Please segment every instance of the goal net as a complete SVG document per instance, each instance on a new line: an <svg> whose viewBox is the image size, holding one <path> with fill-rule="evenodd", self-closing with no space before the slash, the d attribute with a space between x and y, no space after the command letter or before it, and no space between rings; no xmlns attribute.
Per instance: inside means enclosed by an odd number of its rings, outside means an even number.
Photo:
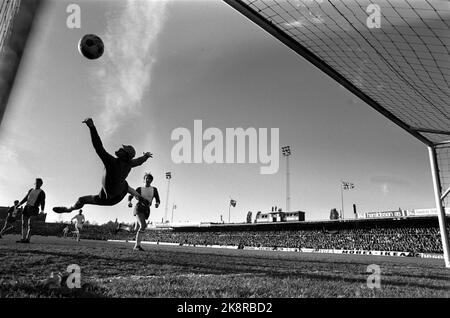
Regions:
<svg viewBox="0 0 450 318"><path fill-rule="evenodd" d="M450 267L450 251L448 239L445 229L445 216L442 205L448 206L450 195L441 203L442 193L450 187L450 0L379 0L375 1L363 0L223 0L321 70L390 120L427 145L429 148L438 213L446 266Z"/></svg>
<svg viewBox="0 0 450 318"><path fill-rule="evenodd" d="M0 6L0 55L4 51L5 45L11 33L14 19L15 15L16 16L20 6L20 0L3 0Z"/></svg>

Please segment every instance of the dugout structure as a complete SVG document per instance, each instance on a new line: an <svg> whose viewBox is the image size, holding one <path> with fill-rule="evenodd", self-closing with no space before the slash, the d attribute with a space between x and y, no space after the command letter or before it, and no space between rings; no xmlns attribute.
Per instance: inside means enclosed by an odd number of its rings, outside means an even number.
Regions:
<svg viewBox="0 0 450 318"><path fill-rule="evenodd" d="M444 205L448 205L448 195L450 191L450 2L445 0L252 0L223 0L228 4L328 75L391 121L405 130L428 147L435 198L446 267L450 267L448 234L446 230Z"/></svg>

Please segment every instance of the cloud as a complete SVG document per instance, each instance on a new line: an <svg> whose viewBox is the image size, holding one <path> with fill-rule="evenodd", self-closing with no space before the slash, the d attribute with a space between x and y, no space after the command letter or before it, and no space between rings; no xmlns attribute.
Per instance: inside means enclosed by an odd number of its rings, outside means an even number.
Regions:
<svg viewBox="0 0 450 318"><path fill-rule="evenodd" d="M298 20L294 21L288 23L284 23L285 26L288 27L302 27L306 25L305 20L300 21Z"/></svg>
<svg viewBox="0 0 450 318"><path fill-rule="evenodd" d="M301 6L306 7L307 5L316 4L321 4L325 1L323 0L295 0L294 2L295 6L299 7Z"/></svg>
<svg viewBox="0 0 450 318"><path fill-rule="evenodd" d="M163 26L165 20L168 1L142 1L128 0L124 9L117 18L112 14L108 17L107 30L103 37L105 45L105 52L100 65L94 72L94 80L100 87L100 97L103 108L100 115L100 124L107 135L112 134L120 125L120 121L126 116L138 116L141 105L151 81L152 67L154 63L158 45L158 36Z"/></svg>
<svg viewBox="0 0 450 318"><path fill-rule="evenodd" d="M298 28L306 26L309 24L322 24L326 21L320 16L322 15L317 15L313 13L310 11L308 11L308 17L302 17L299 19L289 22L283 23L284 26L289 27L293 27Z"/></svg>
<svg viewBox="0 0 450 318"><path fill-rule="evenodd" d="M298 8L299 14L302 10L302 16L296 19L282 24L286 27L290 27L299 28L307 26L313 24L321 24L325 23L325 20L320 13L321 9L317 10L318 6L323 3L323 0L298 0L293 4ZM319 12L315 13L314 11Z"/></svg>
<svg viewBox="0 0 450 318"><path fill-rule="evenodd" d="M0 152L2 155L0 161L0 163L8 163L16 161L18 157L18 155L17 151L13 148L12 149L11 145L0 144Z"/></svg>
<svg viewBox="0 0 450 318"><path fill-rule="evenodd" d="M374 183L375 184L383 186L386 185L404 186L408 186L411 184L408 181L389 176L375 176L370 178L370 182Z"/></svg>
<svg viewBox="0 0 450 318"><path fill-rule="evenodd" d="M388 176L374 176L370 178L370 182L374 184L378 187L380 188L380 190L384 196L388 195L394 187L408 187L410 186L410 182L405 180L394 177Z"/></svg>
<svg viewBox="0 0 450 318"><path fill-rule="evenodd" d="M386 183L385 183L381 185L381 190L384 195L387 195L388 194L390 189L389 190L389 185Z"/></svg>
<svg viewBox="0 0 450 318"><path fill-rule="evenodd" d="M10 204L13 199L23 198L23 192L31 187L36 177L44 177L44 185L54 178L47 175L50 170L46 165L55 158L47 158L46 151L47 147L52 145L48 138L43 138L41 134L33 134L23 130L23 124L27 125L27 119L23 119L21 125L14 124L15 121L8 120L0 129L0 205Z"/></svg>
<svg viewBox="0 0 450 318"><path fill-rule="evenodd" d="M24 184L28 184L32 178L32 173L23 161L22 158L27 153L23 151L9 139L4 138L3 134L0 146L0 171L2 172L0 175L0 201L3 205L10 201L10 197L17 197L17 189L23 188Z"/></svg>

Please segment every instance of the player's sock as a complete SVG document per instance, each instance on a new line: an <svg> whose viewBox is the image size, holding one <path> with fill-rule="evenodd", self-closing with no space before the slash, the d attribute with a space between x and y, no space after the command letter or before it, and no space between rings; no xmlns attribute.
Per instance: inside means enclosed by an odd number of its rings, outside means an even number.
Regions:
<svg viewBox="0 0 450 318"><path fill-rule="evenodd" d="M13 229L14 229L14 226L10 226L10 227L6 229L1 233L4 234ZM1 234L0 236L1 238Z"/></svg>
<svg viewBox="0 0 450 318"><path fill-rule="evenodd" d="M140 231L137 231L136 236L136 243L135 247L136 247L140 246L141 238Z"/></svg>

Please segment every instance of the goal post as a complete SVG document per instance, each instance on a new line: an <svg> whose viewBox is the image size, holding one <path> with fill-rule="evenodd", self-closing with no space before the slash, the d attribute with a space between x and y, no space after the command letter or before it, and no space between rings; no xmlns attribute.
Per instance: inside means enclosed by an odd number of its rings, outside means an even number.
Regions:
<svg viewBox="0 0 450 318"><path fill-rule="evenodd" d="M436 147L428 146L432 176L435 202L438 217L444 258L446 268L450 268L450 252L449 239L448 232L446 226L446 219L445 206L442 204L449 192L442 193L442 188L440 179L440 175L438 163Z"/></svg>
<svg viewBox="0 0 450 318"><path fill-rule="evenodd" d="M365 1L326 0L222 0L226 3L308 61L392 122L406 131L428 147L431 166L435 203L437 211L446 267L450 267L448 233L445 207L450 189L450 106L448 102L450 95L450 48L447 44L450 38L450 7L447 1L432 1L414 2L406 0L387 1L375 6ZM370 19L377 16L382 23L375 26Z"/></svg>

